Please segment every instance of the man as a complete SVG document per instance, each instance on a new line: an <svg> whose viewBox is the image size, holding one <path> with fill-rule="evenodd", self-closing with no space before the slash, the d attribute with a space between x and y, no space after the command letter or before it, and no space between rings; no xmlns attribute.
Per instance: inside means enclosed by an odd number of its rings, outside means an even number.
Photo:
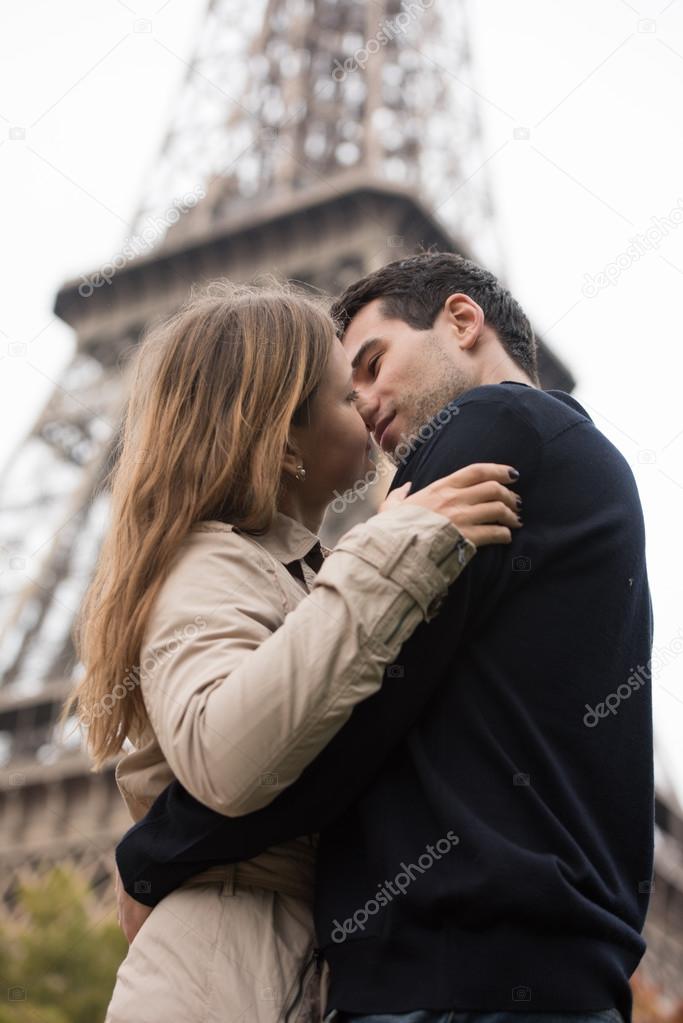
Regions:
<svg viewBox="0 0 683 1023"><path fill-rule="evenodd" d="M510 545L482 549L432 621L419 627L389 670L392 683L355 709L350 721L296 782L264 809L239 819L226 819L201 806L174 782L118 846L118 862L127 892L149 905L211 863L241 860L306 832L320 831L315 912L318 943L332 973L327 1010L340 1023L447 1023L459 1014L515 1013L515 1019L581 1019L604 1009L631 1019L630 977L643 954L642 930L651 882L653 849L653 769L649 669L652 629L641 507L630 468L573 397L538 388L534 336L523 310L492 274L455 254L431 252L389 264L348 288L334 306L367 426L398 467L391 489L411 480L413 491L471 462L502 462L519 468L525 525ZM151 880L151 892L135 892L138 878Z"/></svg>

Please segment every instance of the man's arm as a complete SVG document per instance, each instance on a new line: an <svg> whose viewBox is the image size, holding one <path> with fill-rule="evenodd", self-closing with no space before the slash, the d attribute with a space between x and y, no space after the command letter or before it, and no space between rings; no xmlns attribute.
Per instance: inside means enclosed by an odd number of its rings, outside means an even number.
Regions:
<svg viewBox="0 0 683 1023"><path fill-rule="evenodd" d="M117 862L125 890L138 901L153 906L186 879L213 864L251 859L267 848L310 832L321 831L352 804L369 784L421 714L442 682L454 683L447 670L455 651L465 643L468 631L481 625L503 591L516 544L523 543L523 531L513 539L513 546L484 547L451 588L440 612L431 622L420 625L390 668L391 684L354 709L349 721L295 782L266 807L242 817L228 818L204 807L177 782L170 784L157 799L144 818L130 829L116 848ZM468 403L396 473L392 489L411 479L413 493L443 476L473 462L498 462L516 466L520 472L519 491L523 494L532 479L540 448L537 433L504 401L479 400Z"/></svg>

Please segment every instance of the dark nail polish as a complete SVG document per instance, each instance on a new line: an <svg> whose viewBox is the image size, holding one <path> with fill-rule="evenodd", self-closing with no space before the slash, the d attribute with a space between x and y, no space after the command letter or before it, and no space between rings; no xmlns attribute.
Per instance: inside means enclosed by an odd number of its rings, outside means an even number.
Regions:
<svg viewBox="0 0 683 1023"><path fill-rule="evenodd" d="M516 469L510 469L509 471L509 475L511 480L516 480L518 479L520 474L519 473Z"/></svg>

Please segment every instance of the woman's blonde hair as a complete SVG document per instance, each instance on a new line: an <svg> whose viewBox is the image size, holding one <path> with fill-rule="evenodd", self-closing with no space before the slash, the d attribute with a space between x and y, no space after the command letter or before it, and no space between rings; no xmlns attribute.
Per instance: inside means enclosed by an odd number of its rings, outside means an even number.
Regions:
<svg viewBox="0 0 683 1023"><path fill-rule="evenodd" d="M111 692L138 665L142 640L150 610L181 543L196 521L223 518L253 533L267 530L277 510L282 464L291 424L303 421L311 399L322 378L336 334L322 299L270 278L266 286L248 286L219 281L194 294L176 314L146 335L135 355L132 384L115 464L111 474L111 517L94 576L85 598L75 628L75 646L85 673L60 713L62 725L72 713L87 730L87 744L96 769L120 751L127 736L134 742L148 722L139 685L122 687L126 695L114 700Z"/></svg>

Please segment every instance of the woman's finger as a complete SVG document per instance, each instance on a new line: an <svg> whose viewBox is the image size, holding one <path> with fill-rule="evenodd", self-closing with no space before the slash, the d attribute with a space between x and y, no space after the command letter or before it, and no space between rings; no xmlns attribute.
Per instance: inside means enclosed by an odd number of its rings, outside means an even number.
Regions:
<svg viewBox="0 0 683 1023"><path fill-rule="evenodd" d="M476 505L463 511L463 521L475 525L496 523L518 529L522 523L516 510L514 511L502 502L487 502L482 504Z"/></svg>
<svg viewBox="0 0 683 1023"><path fill-rule="evenodd" d="M463 488L491 480L508 486L519 478L519 472L511 466L495 463L473 463L441 478L453 483L457 486Z"/></svg>
<svg viewBox="0 0 683 1023"><path fill-rule="evenodd" d="M512 509L520 507L520 499L518 495L507 487L495 481L485 481L487 482L472 485L463 489L457 488L457 499L467 504L476 505L491 502L502 502Z"/></svg>

